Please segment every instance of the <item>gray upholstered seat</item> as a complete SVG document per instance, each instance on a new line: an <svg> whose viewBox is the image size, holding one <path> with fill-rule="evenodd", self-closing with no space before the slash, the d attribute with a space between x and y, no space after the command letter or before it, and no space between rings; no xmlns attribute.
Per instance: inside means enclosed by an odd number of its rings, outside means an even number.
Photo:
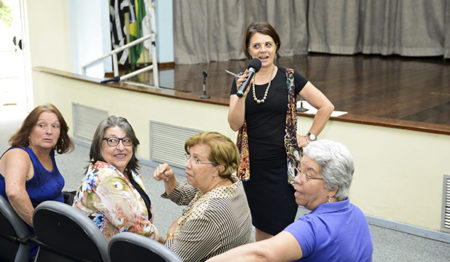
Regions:
<svg viewBox="0 0 450 262"><path fill-rule="evenodd" d="M111 262L119 262L123 261L132 262L144 261L161 262L167 261L168 262L183 262L180 258L168 248L158 242L146 237L133 233L127 232L123 232L114 236L111 240L108 247L111 260Z"/></svg>
<svg viewBox="0 0 450 262"><path fill-rule="evenodd" d="M28 261L29 257L30 249L30 243L29 239L31 236L30 232L23 221L15 212L8 202L0 195L0 261L13 261L17 262Z"/></svg>
<svg viewBox="0 0 450 262"><path fill-rule="evenodd" d="M68 261L104 261L109 262L108 247L106 240L95 224L86 216L76 209L66 204L54 201L45 201L36 208L33 215L33 222L36 236L39 247L35 262L59 261L63 262Z"/></svg>

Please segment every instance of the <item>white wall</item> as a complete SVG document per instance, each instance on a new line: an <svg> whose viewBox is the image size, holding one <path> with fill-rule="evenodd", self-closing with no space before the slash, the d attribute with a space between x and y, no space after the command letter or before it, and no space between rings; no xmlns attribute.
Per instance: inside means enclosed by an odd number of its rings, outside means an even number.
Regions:
<svg viewBox="0 0 450 262"><path fill-rule="evenodd" d="M70 27L69 8L69 4L68 0L41 0L37 1L31 0L26 0L29 40L30 56L31 66L45 66L71 72L72 68L71 45Z"/></svg>
<svg viewBox="0 0 450 262"><path fill-rule="evenodd" d="M80 74L82 73L81 67L95 59L111 51L111 41L109 15L109 0L69 0L70 28L71 40L72 72ZM88 76L99 78L104 78L104 72L112 72L112 59L110 57L87 68L86 72Z"/></svg>

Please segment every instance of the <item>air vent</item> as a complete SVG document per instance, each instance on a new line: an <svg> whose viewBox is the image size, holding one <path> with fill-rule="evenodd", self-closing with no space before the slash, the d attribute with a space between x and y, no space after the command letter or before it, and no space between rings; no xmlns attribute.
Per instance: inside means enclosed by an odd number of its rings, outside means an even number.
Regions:
<svg viewBox="0 0 450 262"><path fill-rule="evenodd" d="M167 124L153 121L150 121L150 160L157 162L166 163L180 168L184 168L185 159L184 154L184 144L187 139L192 136L200 132L200 130L191 129Z"/></svg>
<svg viewBox="0 0 450 262"><path fill-rule="evenodd" d="M441 229L442 231L450 233L450 175L444 175L443 180L443 199L442 204L443 202L442 209L442 218Z"/></svg>
<svg viewBox="0 0 450 262"><path fill-rule="evenodd" d="M106 111L86 106L76 103L72 103L74 137L83 139L84 140L91 141L97 127L100 122L108 117L108 112Z"/></svg>

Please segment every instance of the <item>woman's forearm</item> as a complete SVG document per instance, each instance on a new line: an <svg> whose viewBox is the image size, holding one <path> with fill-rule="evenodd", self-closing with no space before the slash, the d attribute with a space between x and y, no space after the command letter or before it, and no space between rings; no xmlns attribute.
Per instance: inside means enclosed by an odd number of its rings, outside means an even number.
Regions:
<svg viewBox="0 0 450 262"><path fill-rule="evenodd" d="M309 131L316 136L318 136L325 126L334 109L334 107L330 100L319 90L309 81L304 87L300 93L301 96L310 104L318 110L314 118L313 124L311 126Z"/></svg>
<svg viewBox="0 0 450 262"><path fill-rule="evenodd" d="M245 120L245 97L241 98L239 98L235 95L231 95L230 98L230 105L228 115L228 120L230 128L234 131L237 131L243 124Z"/></svg>
<svg viewBox="0 0 450 262"><path fill-rule="evenodd" d="M165 191L166 194L169 195L173 192L176 186L177 182L177 181L175 177L173 177L167 181L164 181Z"/></svg>
<svg viewBox="0 0 450 262"><path fill-rule="evenodd" d="M30 200L29 196L25 190L24 192L20 193L20 192L12 194L7 194L9 202L20 218L32 227L33 225L32 216L33 218L34 209Z"/></svg>
<svg viewBox="0 0 450 262"><path fill-rule="evenodd" d="M327 104L319 108L314 118L314 120L309 131L315 135L318 136L324 128L332 113L334 109L334 107L331 103L327 103Z"/></svg>

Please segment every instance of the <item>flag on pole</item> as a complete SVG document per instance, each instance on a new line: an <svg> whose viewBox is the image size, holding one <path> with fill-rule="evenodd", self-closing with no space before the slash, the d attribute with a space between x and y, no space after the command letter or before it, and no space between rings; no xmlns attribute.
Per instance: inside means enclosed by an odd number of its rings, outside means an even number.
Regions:
<svg viewBox="0 0 450 262"><path fill-rule="evenodd" d="M125 14L129 12L128 0L110 0L110 21L111 39L112 49L119 48L127 43L126 35ZM117 54L118 62L123 65L128 65L128 51L127 49Z"/></svg>
<svg viewBox="0 0 450 262"><path fill-rule="evenodd" d="M135 19L132 20L132 18L130 15L130 42L138 39L142 37L142 30L141 25L142 21L146 14L144 0L131 0L130 3L134 11ZM142 52L143 46L144 44L140 43L130 48L130 61L131 67L134 71L137 62Z"/></svg>

